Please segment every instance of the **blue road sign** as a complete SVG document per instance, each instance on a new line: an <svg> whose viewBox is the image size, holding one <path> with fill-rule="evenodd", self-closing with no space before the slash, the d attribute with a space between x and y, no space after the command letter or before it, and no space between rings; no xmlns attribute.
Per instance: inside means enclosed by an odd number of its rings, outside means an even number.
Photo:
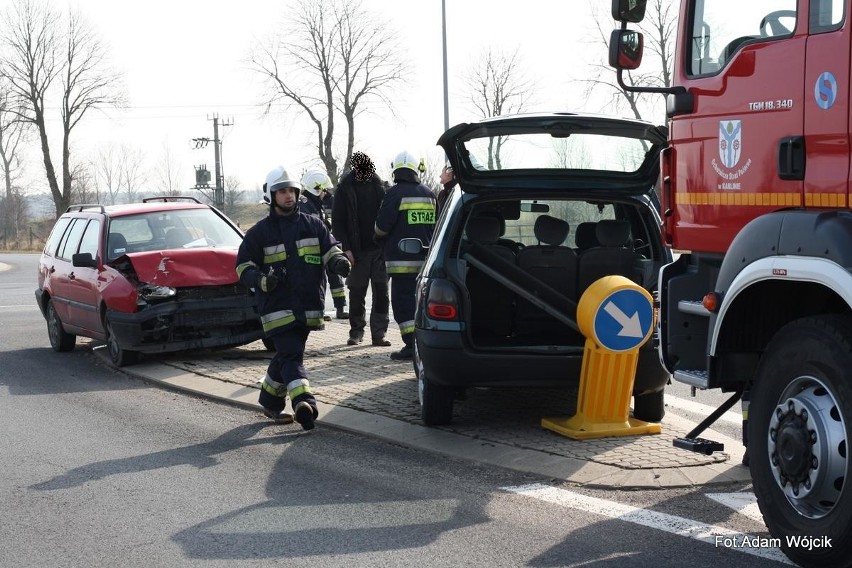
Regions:
<svg viewBox="0 0 852 568"><path fill-rule="evenodd" d="M606 297L597 308L594 318L594 331L598 344L606 349L618 352L629 351L642 345L650 333L653 323L653 306L646 296L636 289L627 288L617 290Z"/></svg>

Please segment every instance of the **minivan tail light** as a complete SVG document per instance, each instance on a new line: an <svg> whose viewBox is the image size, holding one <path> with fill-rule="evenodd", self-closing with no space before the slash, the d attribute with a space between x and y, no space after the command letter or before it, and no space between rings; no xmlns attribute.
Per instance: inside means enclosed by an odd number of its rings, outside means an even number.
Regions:
<svg viewBox="0 0 852 568"><path fill-rule="evenodd" d="M433 279L430 283L427 294L426 303L427 313L430 318L444 321L451 320L457 320L459 315L458 302L458 295L456 289L452 284L445 280Z"/></svg>

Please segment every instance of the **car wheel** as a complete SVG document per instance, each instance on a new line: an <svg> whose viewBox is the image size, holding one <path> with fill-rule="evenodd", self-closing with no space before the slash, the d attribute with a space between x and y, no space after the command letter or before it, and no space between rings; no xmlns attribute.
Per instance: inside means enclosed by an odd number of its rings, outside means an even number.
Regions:
<svg viewBox="0 0 852 568"><path fill-rule="evenodd" d="M782 549L793 560L804 565L846 565L852 555L852 488L845 485L850 473L849 441L852 436L852 385L849 380L849 371L852 367L852 319L841 316L820 316L798 320L787 325L774 336L762 357L751 389L748 430L750 469L758 504L772 536L780 539Z"/></svg>
<svg viewBox="0 0 852 568"><path fill-rule="evenodd" d="M661 422L665 414L664 394L664 390L641 395L634 396L634 401L633 416L640 420L648 422Z"/></svg>
<svg viewBox="0 0 852 568"><path fill-rule="evenodd" d="M113 332L112 325L109 320L105 320L104 326L106 333L106 344L111 362L117 367L123 367L137 362L139 358L139 352L123 349L119 344Z"/></svg>
<svg viewBox="0 0 852 568"><path fill-rule="evenodd" d="M261 340L264 346L267 351L275 351L275 347L274 342L269 338L265 337Z"/></svg>
<svg viewBox="0 0 852 568"><path fill-rule="evenodd" d="M49 300L47 307L47 324L50 343L54 351L59 352L66 352L71 351L75 348L76 342L76 336L68 333L64 330L62 323L54 306L53 300Z"/></svg>
<svg viewBox="0 0 852 568"><path fill-rule="evenodd" d="M428 381L425 371L421 362L415 341L414 369L418 382L418 390L421 407L421 416L424 423L429 426L445 425L451 423L455 391L451 388L434 384Z"/></svg>

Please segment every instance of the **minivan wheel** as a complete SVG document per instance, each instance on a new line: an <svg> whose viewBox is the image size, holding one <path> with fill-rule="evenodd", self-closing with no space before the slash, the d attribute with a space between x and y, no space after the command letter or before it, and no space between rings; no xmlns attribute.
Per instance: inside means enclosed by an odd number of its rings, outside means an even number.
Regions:
<svg viewBox="0 0 852 568"><path fill-rule="evenodd" d="M429 426L445 425L451 423L452 417L455 390L451 388L434 384L427 380L425 371L420 360L415 341L414 367L418 382L418 390L421 407L421 416L424 423Z"/></svg>
<svg viewBox="0 0 852 568"><path fill-rule="evenodd" d="M66 352L71 351L75 348L76 342L76 336L68 333L64 330L62 323L55 308L52 300L49 300L47 307L47 324L50 343L54 351L59 352Z"/></svg>
<svg viewBox="0 0 852 568"><path fill-rule="evenodd" d="M123 349L118 343L113 332L111 323L105 319L104 326L106 333L106 342L109 355L111 362L117 367L122 367L133 364L138 361L139 356L138 352Z"/></svg>
<svg viewBox="0 0 852 568"><path fill-rule="evenodd" d="M664 388L659 391L641 395L634 396L634 401L633 416L639 420L656 423L661 422L665 414L664 395Z"/></svg>

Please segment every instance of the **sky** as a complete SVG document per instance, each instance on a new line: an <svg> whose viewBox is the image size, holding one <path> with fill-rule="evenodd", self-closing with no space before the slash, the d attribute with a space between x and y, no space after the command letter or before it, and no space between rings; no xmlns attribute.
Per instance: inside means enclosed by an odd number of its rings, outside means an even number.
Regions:
<svg viewBox="0 0 852 568"><path fill-rule="evenodd" d="M279 165L300 172L319 165L314 142L316 137L300 111L279 109L268 115L262 113L262 89L257 72L249 70L246 61L251 48L279 28L295 2L288 0L148 0L144 3L109 0L80 0L74 4L100 35L108 50L111 65L122 73L127 107L89 114L73 134L72 147L76 156L92 156L103 146L127 144L142 150L149 172L159 167L167 150L183 173L187 188L194 184L193 167L204 163L213 172L213 146L195 150L192 138L213 137L213 115L231 126L221 127L223 175L237 177L246 189L261 185L267 172ZM478 118L467 101L462 78L473 63L489 48L509 52L518 49L528 75L535 84L530 110L606 112L606 96L589 101L578 79L588 73L588 64L606 58L605 46L592 40L596 32L588 0L446 0L449 110L449 126ZM412 70L406 84L392 90L395 115L387 111L361 116L356 124L356 150L365 151L381 167L403 149L440 162L444 154L435 144L444 129L441 0L363 0L363 5L398 32L403 56ZM27 169L37 191L44 178L34 138ZM0 0L0 10L10 5L14 0ZM65 0L54 0L54 6L65 7Z"/></svg>

